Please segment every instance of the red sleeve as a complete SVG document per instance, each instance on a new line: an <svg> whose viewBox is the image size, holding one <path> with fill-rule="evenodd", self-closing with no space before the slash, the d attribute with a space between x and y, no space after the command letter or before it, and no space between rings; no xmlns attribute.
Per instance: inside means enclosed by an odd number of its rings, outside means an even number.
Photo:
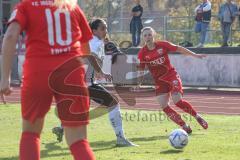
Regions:
<svg viewBox="0 0 240 160"><path fill-rule="evenodd" d="M92 39L93 35L92 37L92 32L89 25L87 20L83 12L80 8L79 6L78 9L80 13L80 20L79 24L81 29L82 35L81 39L80 40L81 43L85 43Z"/></svg>
<svg viewBox="0 0 240 160"><path fill-rule="evenodd" d="M139 51L138 56L138 58L140 62L140 65L139 65L141 69L144 69L145 67L145 63L143 63L144 61L144 56L143 52L144 52L143 48Z"/></svg>
<svg viewBox="0 0 240 160"><path fill-rule="evenodd" d="M20 3L16 5L16 6L11 14L10 18L8 22L8 24L11 24L13 22L18 22L21 28L21 31L25 30L25 29L27 25L26 14L26 2L20 2Z"/></svg>
<svg viewBox="0 0 240 160"><path fill-rule="evenodd" d="M162 47L167 48L168 51L171 52L175 52L177 50L178 46L170 42L166 41L162 41L158 43L162 46Z"/></svg>

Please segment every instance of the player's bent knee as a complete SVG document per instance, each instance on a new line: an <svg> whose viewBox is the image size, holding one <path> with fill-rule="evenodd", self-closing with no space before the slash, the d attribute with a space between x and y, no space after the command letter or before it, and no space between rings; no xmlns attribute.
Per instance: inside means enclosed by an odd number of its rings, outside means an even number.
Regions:
<svg viewBox="0 0 240 160"><path fill-rule="evenodd" d="M22 128L23 132L32 132L36 133L41 134L43 128L44 120L43 118L39 118L37 119L33 122L23 119L22 122Z"/></svg>
<svg viewBox="0 0 240 160"><path fill-rule="evenodd" d="M161 108L163 109L169 105L169 96L171 95L167 94L163 94L157 97L158 104L159 103Z"/></svg>
<svg viewBox="0 0 240 160"><path fill-rule="evenodd" d="M165 100L160 100L162 101L158 101L160 105L161 110L162 109L166 108L169 104L169 101Z"/></svg>
<svg viewBox="0 0 240 160"><path fill-rule="evenodd" d="M173 93L172 96L172 100L174 104L176 104L180 101L182 100L182 96L181 93Z"/></svg>
<svg viewBox="0 0 240 160"><path fill-rule="evenodd" d="M84 126L80 126L72 127L64 126L65 138L68 145L69 146L70 146L76 142L83 139L87 139L87 129L86 125L82 125Z"/></svg>
<svg viewBox="0 0 240 160"><path fill-rule="evenodd" d="M172 99L174 104L177 104L180 100L181 102L181 98L173 99L175 98Z"/></svg>
<svg viewBox="0 0 240 160"><path fill-rule="evenodd" d="M167 107L168 106L168 102L167 104L160 104L160 108L163 109Z"/></svg>

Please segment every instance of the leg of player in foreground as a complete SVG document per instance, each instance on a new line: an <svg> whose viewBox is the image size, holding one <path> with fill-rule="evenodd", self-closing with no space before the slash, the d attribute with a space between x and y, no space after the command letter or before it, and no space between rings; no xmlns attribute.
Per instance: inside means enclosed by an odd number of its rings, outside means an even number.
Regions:
<svg viewBox="0 0 240 160"><path fill-rule="evenodd" d="M23 160L40 160L40 136L43 126L44 119L43 118L39 118L33 123L27 120L23 120L23 130L21 139L20 144L20 159ZM91 160L94 156L92 151L88 143L87 138L86 125L82 126L76 127L65 127L65 135L67 143L70 148L71 152L75 159L76 160Z"/></svg>
<svg viewBox="0 0 240 160"><path fill-rule="evenodd" d="M87 88L84 81L83 67L79 69L78 60L73 59L67 62L56 70L57 71L52 72L49 78L49 85L55 93L54 95L57 103L58 114L62 124L65 129L65 135L66 141L68 145L75 160L80 160L84 159L89 160L95 159L92 151L87 140L87 129L86 124L87 126L89 120L88 116L89 108L89 97ZM73 87L69 86L66 84L71 84L75 86ZM67 93L59 94L63 91ZM65 74L70 73L72 74Z"/></svg>
<svg viewBox="0 0 240 160"><path fill-rule="evenodd" d="M89 107L89 100L86 87L81 88L75 87L81 96L77 95L75 90L72 90L69 94L69 88L62 83L66 76L62 73L70 73L73 69L68 70L69 65L67 65L67 69L63 68L50 73L41 72L41 74L35 74L34 77L36 80L31 79L31 81L29 80L29 76L27 75L23 82L21 97L22 106L23 126L23 134L20 145L20 154L21 160L39 160L34 156L40 157L40 149L39 145L40 141L39 137L43 124L43 120L50 107L53 96L54 95L58 106L59 116L63 125L66 129L65 130L66 140L68 145L75 160L91 160L95 159L92 151L87 140L87 131L86 126L88 123L88 116L83 117L80 113L88 113ZM79 74L82 72L76 72L76 71L72 74L68 74L70 78L67 79L66 83L75 84L75 85L84 86L84 76ZM69 95L61 94L61 91L65 91L67 90L66 94ZM31 150L33 154L29 154L29 150ZM75 66L79 68L79 65Z"/></svg>

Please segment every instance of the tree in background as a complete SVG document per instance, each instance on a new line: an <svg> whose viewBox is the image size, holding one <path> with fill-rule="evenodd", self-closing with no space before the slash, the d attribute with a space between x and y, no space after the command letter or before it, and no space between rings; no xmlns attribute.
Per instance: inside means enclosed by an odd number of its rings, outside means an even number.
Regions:
<svg viewBox="0 0 240 160"><path fill-rule="evenodd" d="M147 14L149 10L150 12L154 11L154 13L159 12L163 12L166 16L171 17L176 17L174 18L168 18L167 29L176 30L176 29L187 30L192 30L192 32L171 32L167 34L167 39L172 41L176 43L186 40L193 42L197 41L197 37L193 30L194 24L195 23L194 18L194 10L197 5L202 1L200 0L142 0L141 4L144 8L145 15L143 17L149 16L149 18L155 18L150 15L152 14ZM120 28L116 28L118 32L124 31L124 38L115 38L121 40L126 37L126 26L129 26L130 16L131 9L133 5L133 0L82 0L84 5L83 8L88 18L91 19L95 17L101 17L107 20L109 28L111 32L111 27L114 22L118 23L116 26ZM210 29L219 30L216 32L212 32L211 36L212 42L217 42L221 40L220 33L220 25L218 20L214 16L211 22ZM217 15L218 11L219 5L225 1L223 0L211 0L212 6L212 11L213 15ZM235 31L234 36L234 40L239 40L240 33ZM238 27L236 22L233 27L235 29ZM156 26L155 30L159 30L159 26ZM239 6L240 0L236 0ZM121 16L123 16L124 20L121 20ZM186 17L184 18L176 18L178 17ZM118 26L124 26L123 28ZM120 34L119 32L114 34ZM161 17L156 17L157 18Z"/></svg>
<svg viewBox="0 0 240 160"><path fill-rule="evenodd" d="M173 17L181 17L186 16L189 18L180 19L182 18L172 18L169 20L168 27L170 29L179 29L183 30L187 29L189 30L193 30L195 24L194 17L194 10L196 6L200 3L201 3L201 0L169 0L165 2L165 7L168 11L168 16ZM220 28L220 24L216 16L218 12L219 6L226 0L211 0L212 8L212 17L213 15L210 25L210 30L217 30L215 31L210 32L209 37L211 42L216 43L220 43L221 39ZM196 34L192 31L193 32L173 32L173 34L168 34L168 39L174 42L181 42L185 40L191 41L192 42L196 42L197 38ZM233 34L233 41L238 41L240 36L239 30L238 32L234 31ZM237 29L237 24L239 24L235 22L233 26L233 29ZM238 3L240 3L240 0L237 0Z"/></svg>

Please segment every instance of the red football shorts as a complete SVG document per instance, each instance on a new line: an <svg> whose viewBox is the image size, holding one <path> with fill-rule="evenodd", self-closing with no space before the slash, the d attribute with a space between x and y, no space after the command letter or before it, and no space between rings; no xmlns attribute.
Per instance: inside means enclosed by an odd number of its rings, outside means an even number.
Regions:
<svg viewBox="0 0 240 160"><path fill-rule="evenodd" d="M74 60L73 63L69 63L68 65L64 65L53 72L52 71L30 72L25 72L23 78L23 82L21 92L21 97L22 117L26 120L33 122L38 118L44 118L47 112L49 111L53 98L54 97L57 104L58 116L64 126L72 126L85 125L89 123L89 102L88 90L84 80L85 72L83 67L78 62Z"/></svg>
<svg viewBox="0 0 240 160"><path fill-rule="evenodd" d="M156 90L156 95L162 94L165 93L170 93L168 92L172 93L181 92L179 93L183 94L182 83L181 79L180 79L179 75L172 75L174 76L170 76L162 79L155 80Z"/></svg>

